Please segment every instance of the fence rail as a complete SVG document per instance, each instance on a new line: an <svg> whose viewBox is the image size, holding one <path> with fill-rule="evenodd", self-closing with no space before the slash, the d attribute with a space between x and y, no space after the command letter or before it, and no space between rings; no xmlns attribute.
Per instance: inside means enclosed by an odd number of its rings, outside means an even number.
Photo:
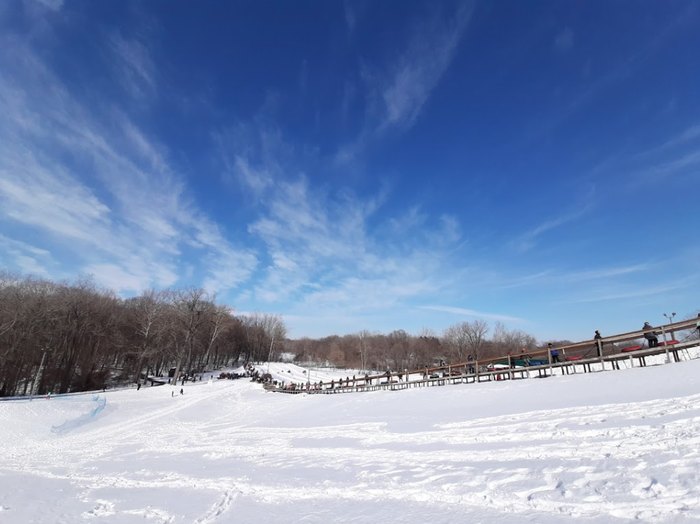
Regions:
<svg viewBox="0 0 700 524"><path fill-rule="evenodd" d="M666 363L691 358L688 348L700 347L700 338L680 342L668 336L677 332L700 329L698 325L699 319L692 319L652 327L654 333L663 337L660 346L644 348L640 345L620 347L616 344L637 340L650 330L639 330L601 338L556 347L560 360L554 360L550 349L530 351L525 355L508 355L408 371L368 375L359 378L334 381L326 383L291 385L283 387L271 384L264 384L265 390L291 394L307 393L312 394L330 394L372 391L383 389L396 390L452 384L481 382L495 380L509 380L550 376L557 370L565 374L598 370L619 369L621 362L627 362L631 365L646 366L646 358L664 354Z"/></svg>

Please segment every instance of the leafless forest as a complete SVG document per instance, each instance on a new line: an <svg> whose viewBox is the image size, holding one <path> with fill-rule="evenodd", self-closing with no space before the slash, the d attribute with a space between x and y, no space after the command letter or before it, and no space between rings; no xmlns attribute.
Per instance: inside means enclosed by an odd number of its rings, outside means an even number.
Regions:
<svg viewBox="0 0 700 524"><path fill-rule="evenodd" d="M149 291L125 300L87 280L61 283L3 273L0 277L0 396L7 396L85 391L142 382L149 376L179 376L254 361L264 361L284 353L299 362L362 369L385 370L416 369L442 361L463 362L470 356L475 359L521 351L523 347L533 349L537 343L533 337L520 331L510 331L500 324L491 327L482 320L456 323L439 335L428 332L415 336L400 330L387 334L376 334L365 331L350 335L311 339L287 340L285 326L280 316L267 314L236 315L230 307L216 303L216 298L201 289Z"/></svg>

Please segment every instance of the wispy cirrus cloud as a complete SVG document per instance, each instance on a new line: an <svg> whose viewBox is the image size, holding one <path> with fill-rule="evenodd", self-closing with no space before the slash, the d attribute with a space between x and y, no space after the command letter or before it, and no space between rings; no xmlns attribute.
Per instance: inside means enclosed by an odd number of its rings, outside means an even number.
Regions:
<svg viewBox="0 0 700 524"><path fill-rule="evenodd" d="M444 6L433 8L432 12L416 23L406 40L385 63L378 64L362 60L359 74L364 91L365 110L364 121L358 134L354 139L340 146L335 157L335 162L341 165L350 164L357 161L369 144L391 132L404 132L413 126L427 101L454 59L459 43L469 24L473 10L473 3L461 3L452 10ZM347 97L354 94L353 87L345 84L343 98L348 104Z"/></svg>
<svg viewBox="0 0 700 524"><path fill-rule="evenodd" d="M691 24L694 18L695 6L690 3L662 27L647 39L637 45L614 67L601 74L591 75L585 75L591 78L590 83L581 83L578 93L571 97L566 107L556 113L552 117L539 120L527 138L528 141L539 140L545 135L551 133L608 91L627 79L647 64L649 58L655 54L665 44L667 40L676 36L678 32L684 25ZM562 52L572 48L574 43L574 34L573 30L568 35L565 28L555 39L555 49Z"/></svg>
<svg viewBox="0 0 700 524"><path fill-rule="evenodd" d="M63 7L64 3L64 0L34 0L46 7L50 9L55 11L59 10Z"/></svg>
<svg viewBox="0 0 700 524"><path fill-rule="evenodd" d="M380 75L376 88L380 99L377 130L383 131L389 128L405 129L411 127L420 113L424 105L453 60L459 42L471 18L472 6L468 4L460 4L454 13L445 14L438 11L424 24L417 27L406 46L405 51L401 53L395 63L388 67L388 76Z"/></svg>
<svg viewBox="0 0 700 524"><path fill-rule="evenodd" d="M562 31L558 33L554 41L554 46L556 51L562 54L567 52L573 47L574 43L574 31L569 27L565 27Z"/></svg>
<svg viewBox="0 0 700 524"><path fill-rule="evenodd" d="M10 238L0 234L0 265L3 267L20 267L24 268L25 272L44 277L50 276L46 268L53 263L53 258L48 250L39 248L18 240Z"/></svg>
<svg viewBox="0 0 700 524"><path fill-rule="evenodd" d="M447 269L452 263L452 249L462 241L459 221L448 214L434 215L421 210L419 205L393 213L387 212L392 198L392 189L380 183L375 192L360 196L348 187L332 188L324 184L312 184L313 173L305 174L305 167L319 165L318 158L309 159L306 150L297 156L294 149L283 140L279 132L258 121L246 127L248 138L226 132L218 134L226 171L239 182L231 187L255 194L254 217L248 227L249 234L264 246L265 266L258 271L249 299L270 308L285 305L285 314L300 318L359 318L368 313L380 314L421 297L432 296L451 285L454 273Z"/></svg>
<svg viewBox="0 0 700 524"><path fill-rule="evenodd" d="M313 190L305 177L294 180L277 182L274 188L265 198L265 204L258 219L249 226L250 233L263 241L271 258L264 281L257 287L257 293L268 300L287 299L298 293L306 295L310 290L309 283L326 281L325 285L333 285L342 274L348 272L348 265L359 269L366 259L369 240L366 235L366 219L375 210L372 202L363 202L348 196L340 199Z"/></svg>
<svg viewBox="0 0 700 524"><path fill-rule="evenodd" d="M691 124L662 141L640 147L635 150L620 152L602 161L591 170L591 176L604 179L610 189L610 181L623 181L622 188L629 192L647 191L649 186L667 180L671 177L685 177L691 180L700 165L700 124Z"/></svg>
<svg viewBox="0 0 700 524"><path fill-rule="evenodd" d="M165 287L177 283L190 255L196 253L202 264L202 282L209 287L225 288L235 286L248 277L257 263L254 253L248 249L237 249L205 214L185 196L185 182L169 164L167 150L144 133L134 119L126 116L117 103L91 107L71 93L58 75L45 64L26 41L6 34L1 41L10 52L2 56L0 65L10 74L0 77L0 109L4 116L0 125L0 225L6 237L12 237L15 223L33 229L37 240L36 250L56 249L69 254L78 262L80 272L93 274L97 282L119 291L138 291L152 286ZM142 68L148 62L147 51L120 37L120 50L139 49L139 55L130 56L140 83L154 90L153 73ZM40 274L42 268L28 261L15 258L19 270Z"/></svg>
<svg viewBox="0 0 700 524"><path fill-rule="evenodd" d="M3 212L6 217L29 225L42 227L55 234L82 241L90 241L96 231L103 231L109 222L109 208L103 203L89 190L64 171L53 169L48 169L29 154L23 155L8 140L0 150L4 160L0 169L0 200L3 204Z"/></svg>
<svg viewBox="0 0 700 524"><path fill-rule="evenodd" d="M347 30L349 35L353 34L355 30L357 22L357 13L353 5L350 1L346 0L343 3L343 12Z"/></svg>
<svg viewBox="0 0 700 524"><path fill-rule="evenodd" d="M660 162L653 166L643 169L639 173L643 178L650 182L657 182L665 178L691 170L695 175L697 166L700 166L700 148L696 149L685 151L675 158Z"/></svg>
<svg viewBox="0 0 700 524"><path fill-rule="evenodd" d="M589 211L590 206L585 206L573 212L554 217L541 223L517 237L511 244L518 252L525 252L531 250L536 246L541 236L551 231L561 227L580 218Z"/></svg>
<svg viewBox="0 0 700 524"><path fill-rule="evenodd" d="M621 277L631 276L651 270L655 265L648 263L643 263L624 266L615 266L598 268L582 271L573 271L567 272L560 269L549 269L528 275L511 278L507 278L505 282L495 284L494 288L501 289L509 289L518 287L533 286L558 285L580 283L588 283L603 280L617 279Z"/></svg>
<svg viewBox="0 0 700 524"><path fill-rule="evenodd" d="M700 124L693 124L674 136L657 146L643 150L633 157L645 160L658 155L675 149L688 143L700 140Z"/></svg>
<svg viewBox="0 0 700 524"><path fill-rule="evenodd" d="M145 42L134 38L125 38L121 33L116 32L108 39L114 62L114 73L116 78L129 93L135 98L142 98L156 93L156 84L157 70L150 53Z"/></svg>
<svg viewBox="0 0 700 524"><path fill-rule="evenodd" d="M526 320L518 317L496 313L489 313L466 308L440 305L428 305L424 306L419 306L420 309L443 312L459 316L474 318L485 319L497 321L522 324L526 322Z"/></svg>
<svg viewBox="0 0 700 524"><path fill-rule="evenodd" d="M641 289L637 288L620 289L616 291L608 288L590 292L585 296L568 300L560 302L569 304L598 302L613 301L618 302L630 299L636 299L644 297L651 297L665 294L677 290L686 288L691 281L687 279L682 281L662 285L646 286ZM696 279L691 280L696 281Z"/></svg>
<svg viewBox="0 0 700 524"><path fill-rule="evenodd" d="M625 266L618 266L565 273L561 275L560 280L570 282L579 282L603 279L635 274L648 271L653 268L653 264L647 263L641 263Z"/></svg>

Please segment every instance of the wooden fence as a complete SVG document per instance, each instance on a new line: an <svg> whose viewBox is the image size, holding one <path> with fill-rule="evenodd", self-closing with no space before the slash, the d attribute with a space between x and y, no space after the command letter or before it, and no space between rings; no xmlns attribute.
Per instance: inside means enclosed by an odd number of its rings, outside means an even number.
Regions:
<svg viewBox="0 0 700 524"><path fill-rule="evenodd" d="M265 390L291 394L307 393L312 394L331 394L370 391L384 389L395 390L456 384L550 376L558 370L564 374L620 368L620 362L628 362L630 366L646 366L647 357L664 354L666 363L691 358L687 348L699 346L700 340L691 332L685 341L678 341L675 337L676 332L698 330L698 318L653 327L653 333L662 337L657 347L646 347L632 342L644 337L648 331L641 330L550 348L486 359L474 360L460 363L400 372L388 372L320 383L292 384L282 387L272 384L264 384ZM558 360L552 357L553 348L558 352Z"/></svg>

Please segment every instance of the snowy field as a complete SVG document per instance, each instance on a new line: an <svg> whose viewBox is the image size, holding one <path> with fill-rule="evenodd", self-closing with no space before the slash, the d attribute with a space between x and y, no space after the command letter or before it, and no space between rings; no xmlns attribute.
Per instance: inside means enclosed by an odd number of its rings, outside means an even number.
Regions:
<svg viewBox="0 0 700 524"><path fill-rule="evenodd" d="M700 522L700 359L667 365L527 380L337 395L286 395L268 392L247 380L200 382L175 388L167 386L26 401L0 402L0 523L21 523L333 523L337 522L468 523L570 522L574 518L591 523L630 522ZM273 374L302 375L293 365L272 364Z"/></svg>

